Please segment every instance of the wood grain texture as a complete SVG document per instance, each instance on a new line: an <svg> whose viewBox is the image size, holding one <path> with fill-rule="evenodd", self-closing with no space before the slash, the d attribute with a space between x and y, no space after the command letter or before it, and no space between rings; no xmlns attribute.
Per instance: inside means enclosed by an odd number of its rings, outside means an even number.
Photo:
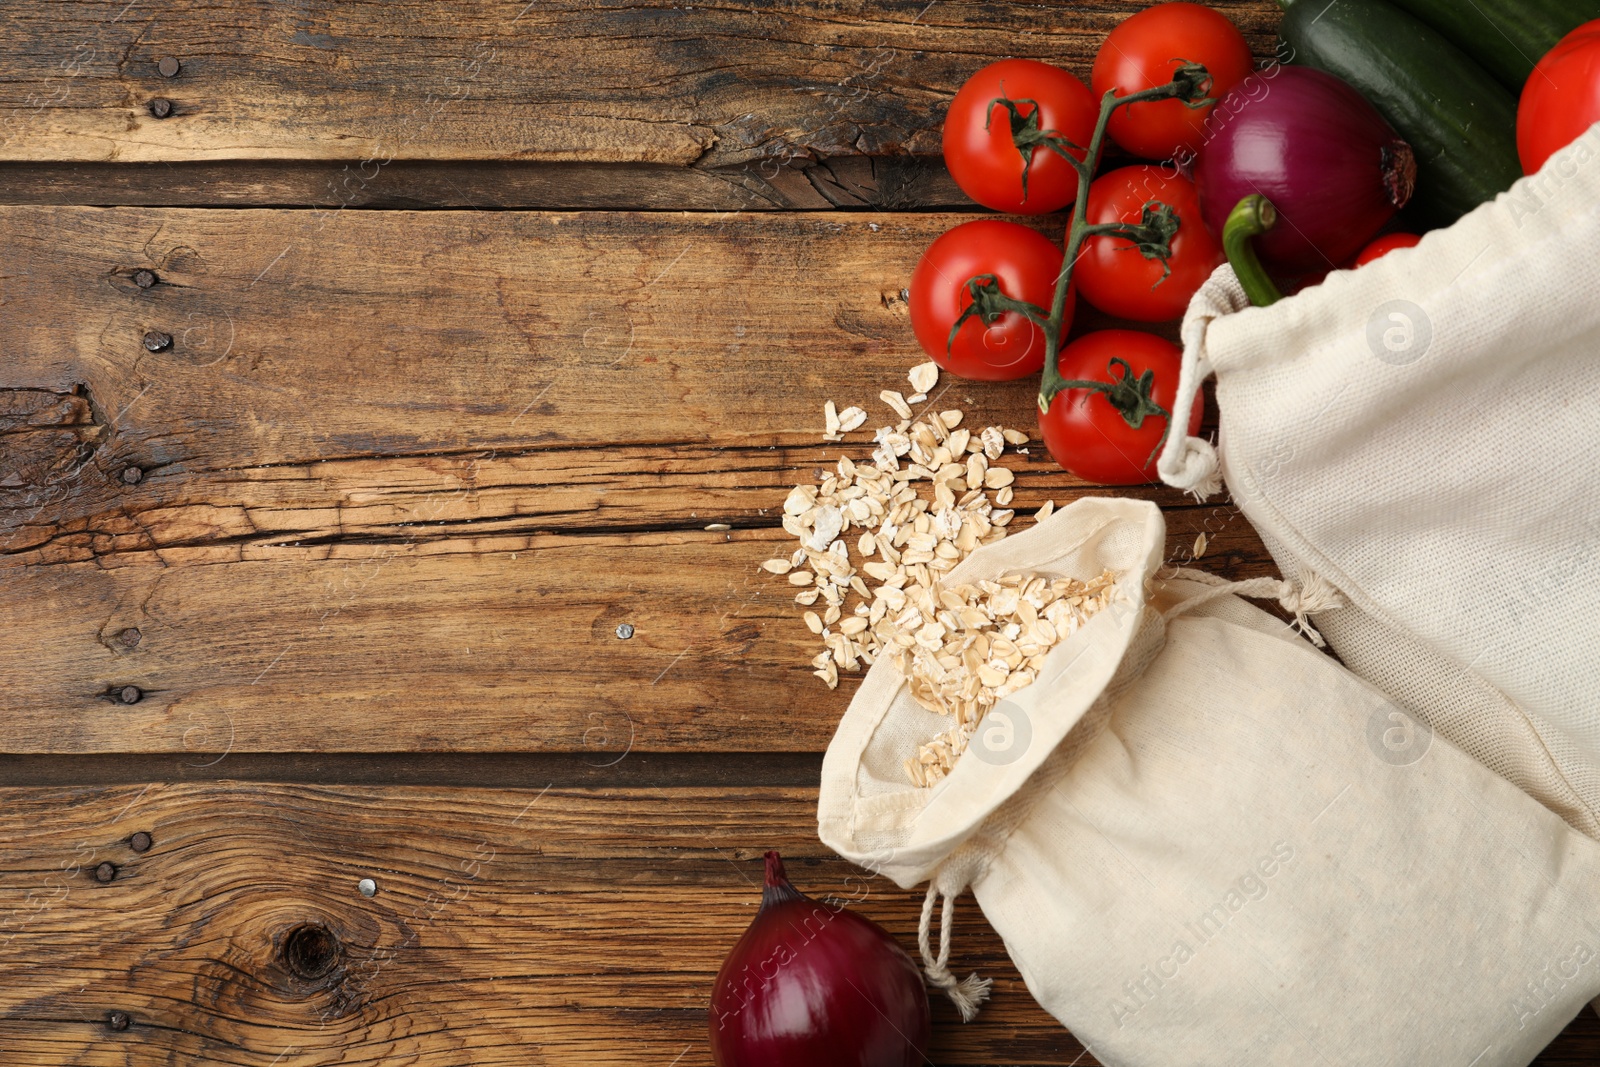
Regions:
<svg viewBox="0 0 1600 1067"><path fill-rule="evenodd" d="M854 870L815 843L814 790L774 788L650 790L549 788L536 779L515 790L287 786L244 783L5 791L0 798L0 943L0 1042L8 1067L217 1064L257 1067L400 1061L418 1067L652 1064L707 1067L705 1006L717 967L754 912L762 849L779 848L798 884L816 898L835 897L886 926L902 945L913 946L920 897ZM994 998L975 1022L963 1026L942 998L935 1002L934 1064L1093 1064L1098 1062L1033 1002L969 896L957 911L953 960L996 979ZM1538 1062L1544 1067L1593 1063L1600 1050L1600 1029L1587 1011ZM285 951L292 931L309 925L327 931L334 947L326 974L297 976ZM153 836L153 848L136 854L127 843L140 830ZM355 890L363 876L379 885L370 900ZM104 862L117 868L109 884L92 874ZM130 1017L124 1031L106 1025L113 1011Z"/></svg>
<svg viewBox="0 0 1600 1067"><path fill-rule="evenodd" d="M376 171L360 162L280 160L261 162L96 163L0 162L0 205L241 206L331 210L375 208L690 210L694 211L870 209L885 210L971 209L976 206L957 187L938 156L841 156L815 160L799 157L724 167L684 167L665 164L640 164L398 160Z"/></svg>
<svg viewBox="0 0 1600 1067"><path fill-rule="evenodd" d="M775 158L937 153L942 109L965 76L994 59L1018 54L1057 62L1084 76L1104 34L1144 0L1049 4L836 0L786 0L734 6L570 0L484 4L414 0L312 6L249 0L223 5L171 5L159 11L57 0L21 8L8 20L8 47L0 64L0 158L26 160L135 161L251 159L360 159L375 167L391 159L486 159L734 165ZM1269 52L1278 9L1264 0L1219 0L1261 53ZM153 118L148 105L157 97L172 102L170 117ZM180 59L177 77L159 75L160 59Z"/></svg>
<svg viewBox="0 0 1600 1067"><path fill-rule="evenodd" d="M512 791L292 787L244 784L7 791L0 806L0 837L11 842L0 865L0 1044L8 1066L199 1063L289 1067L337 1062L409 1063L416 1066L708 1064L705 1008L716 969L758 904L761 850L780 848L797 882L815 897L841 897L913 946L920 899L831 857L815 840L814 790L762 788L707 790L549 789L536 781ZM959 962L997 978L995 998L978 1023L962 1026L947 1003L936 1004L936 1063L1090 1064L1081 1047L1034 1004L970 900L955 928ZM288 933L308 923L328 929L340 945L336 965L317 979L297 978L283 955ZM138 830L152 834L153 849L136 855L126 842ZM114 881L101 885L91 873L105 861L118 866ZM104 1023L114 1010L129 1014L132 1025L118 1033ZM359 878L374 877L380 892L368 900L355 891Z"/></svg>
<svg viewBox="0 0 1600 1067"><path fill-rule="evenodd" d="M37 623L0 639L0 751L41 753L181 752L203 762L228 751L564 751L615 755L625 750L820 751L851 691L826 692L807 672L814 649L786 585L756 567L790 545L777 523L787 488L870 448L866 431L839 447L818 444L823 399L863 403L888 422L876 395L920 360L900 294L925 243L963 215L339 212L6 208L0 221L14 251L1 289L16 344L1 394L0 605ZM1263 548L1233 508L1192 508L1173 490L1136 491L1171 508L1171 552L1179 561L1204 529L1214 570L1246 577L1271 568ZM972 424L1032 425L1031 387L947 382L937 405L967 409ZM1037 447L1014 459L1023 509L1092 491L1059 471ZM152 354L139 341L147 329L172 334L172 348ZM144 268L160 279L146 290L132 280ZM125 686L140 690L137 704L116 702Z"/></svg>

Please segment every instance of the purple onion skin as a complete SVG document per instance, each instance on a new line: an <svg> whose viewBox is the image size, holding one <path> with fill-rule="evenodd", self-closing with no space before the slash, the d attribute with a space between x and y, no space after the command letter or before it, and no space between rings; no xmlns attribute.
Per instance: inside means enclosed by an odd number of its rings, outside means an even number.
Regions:
<svg viewBox="0 0 1600 1067"><path fill-rule="evenodd" d="M919 1067L926 1062L931 1033L930 1007L919 970L903 949L878 925L843 908L836 909L800 894L788 881L777 853L768 851L766 887L759 912L726 959L716 979L710 1006L710 1041L716 1067Z"/></svg>
<svg viewBox="0 0 1600 1067"><path fill-rule="evenodd" d="M1342 79L1312 68L1280 66L1270 80L1254 74L1223 97L1207 120L1206 136L1194 172L1205 221L1219 234L1231 209L1248 194L1260 193L1270 200L1280 217L1276 227L1254 240L1256 252L1267 266L1289 273L1331 269L1353 257L1410 198L1416 170L1411 149L1368 101Z"/></svg>

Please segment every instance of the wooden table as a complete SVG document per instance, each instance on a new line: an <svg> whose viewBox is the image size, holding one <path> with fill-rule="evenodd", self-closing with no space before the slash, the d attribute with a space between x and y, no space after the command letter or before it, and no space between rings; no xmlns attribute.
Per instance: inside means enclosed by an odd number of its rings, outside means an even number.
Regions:
<svg viewBox="0 0 1600 1067"><path fill-rule="evenodd" d="M820 441L823 400L872 404L918 360L903 291L925 244L971 211L937 158L942 109L967 73L1008 53L1056 60L1084 77L1102 34L1140 4L787 3L729 7L607 2L150 5L117 1L15 7L0 31L0 315L0 543L5 634L0 651L0 1063L22 1064L708 1064L705 1007L714 970L753 912L762 850L780 848L804 889L844 894L851 868L815 840L815 785L822 752L856 682L828 692L808 672L814 644L784 585L756 568L789 543L777 522L786 489L865 443ZM969 1026L936 1001L935 1063L1090 1064L1094 1059L1034 1004L975 907L957 920L957 964L997 978L993 1003ZM1165 507L1176 559L1207 532L1207 566L1236 577L1270 572L1270 561L1236 510L1139 489ZM946 382L942 401L990 422L1032 427L1030 388ZM1020 461L1019 508L1097 492L1056 471L1038 447ZM911 944L919 900L877 879L856 906ZM1587 1012L1539 1063L1594 1063L1600 1028ZM1221 2L1262 54L1270 52L1275 6Z"/></svg>

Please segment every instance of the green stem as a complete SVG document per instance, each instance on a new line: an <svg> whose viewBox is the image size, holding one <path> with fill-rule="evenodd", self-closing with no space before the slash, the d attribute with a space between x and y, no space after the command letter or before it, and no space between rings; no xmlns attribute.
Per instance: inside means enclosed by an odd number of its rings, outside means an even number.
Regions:
<svg viewBox="0 0 1600 1067"><path fill-rule="evenodd" d="M1222 241L1224 251L1244 292L1254 306L1268 306L1281 299L1281 294L1263 267L1250 240L1270 230L1278 220L1273 204L1260 194L1252 194L1240 200L1230 213L1223 228Z"/></svg>
<svg viewBox="0 0 1600 1067"><path fill-rule="evenodd" d="M1205 94L1210 89L1210 77L1200 65L1188 64L1175 71L1173 80L1163 85L1120 96L1113 90L1103 95L1095 127L1083 160L1068 157L1078 175L1078 189L1068 230L1062 270L1058 277L1049 317L1045 326L1046 354L1038 400L1041 412L1048 411L1050 402L1059 391L1072 386L1059 374L1058 358L1064 331L1065 306L1074 267L1084 242L1092 233L1087 220L1087 203L1089 188L1099 161L1110 115L1116 108L1138 102L1180 98L1189 106L1199 106L1209 99Z"/></svg>

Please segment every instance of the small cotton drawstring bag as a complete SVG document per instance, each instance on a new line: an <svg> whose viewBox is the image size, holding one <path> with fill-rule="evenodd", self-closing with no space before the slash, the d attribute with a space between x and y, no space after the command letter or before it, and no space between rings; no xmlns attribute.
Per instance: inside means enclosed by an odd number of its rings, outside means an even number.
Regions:
<svg viewBox="0 0 1600 1067"><path fill-rule="evenodd" d="M1220 417L1218 444L1174 434L1157 464L1163 481L1206 499L1225 485L1288 579L1332 585L1345 605L1314 620L1345 664L1443 736L1595 838L1600 836L1600 451L1600 130L1597 126L1504 194L1452 225L1356 270L1331 272L1323 283L1266 307L1251 307L1230 268L1222 266L1192 299L1183 327L1185 349L1175 410L1184 410L1206 378L1214 376Z"/></svg>
<svg viewBox="0 0 1600 1067"><path fill-rule="evenodd" d="M1414 1067L1417 1063L1525 1066L1600 989L1600 846L1462 752L1240 594L1273 597L1312 612L1305 588L1267 578L1232 584L1193 571L1159 575L1165 530L1159 509L1143 501L1083 498L1031 529L976 552L947 576L946 586L1022 573L1086 581L1109 570L1116 578L1113 600L1051 649L1035 681L991 708L949 774L929 789L911 784L903 762L951 723L915 701L891 656L872 665L825 755L819 803L819 835L830 848L906 888L929 882L920 939L927 976L970 1018L988 992L985 980L952 975L950 923L955 898L968 887L1040 1003L1111 1067L1212 1067L1330 1062L1346 1067Z"/></svg>

